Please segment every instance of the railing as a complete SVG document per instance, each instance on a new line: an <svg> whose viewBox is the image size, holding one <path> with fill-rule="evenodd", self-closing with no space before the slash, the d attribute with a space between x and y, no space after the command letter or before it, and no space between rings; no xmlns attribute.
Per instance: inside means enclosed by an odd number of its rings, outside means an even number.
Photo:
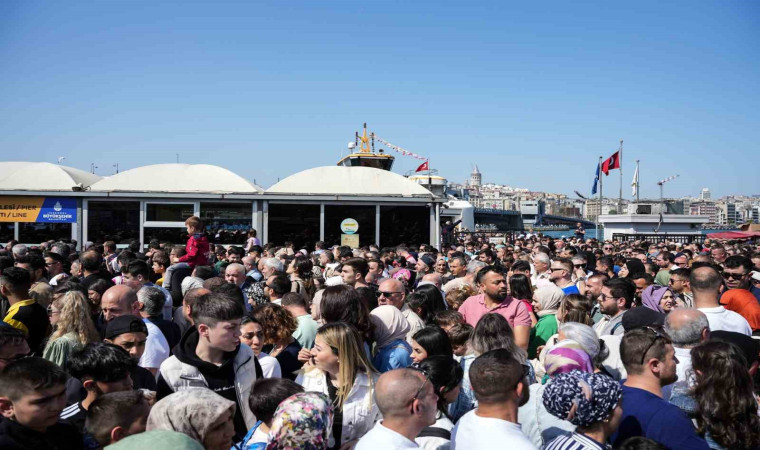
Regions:
<svg viewBox="0 0 760 450"><path fill-rule="evenodd" d="M688 234L648 233L627 234L625 233L613 233L612 239L615 241L619 241L624 242L628 241L643 240L650 243L672 242L681 244L692 243L702 244L708 235L698 234Z"/></svg>

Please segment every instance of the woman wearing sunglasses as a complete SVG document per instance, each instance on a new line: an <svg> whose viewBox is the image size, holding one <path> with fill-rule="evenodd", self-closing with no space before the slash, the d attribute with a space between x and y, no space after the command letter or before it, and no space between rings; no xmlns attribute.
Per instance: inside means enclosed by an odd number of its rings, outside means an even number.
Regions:
<svg viewBox="0 0 760 450"><path fill-rule="evenodd" d="M337 322L322 326L317 333L314 346L311 350L311 359L296 379L296 383L301 384L306 392L319 392L328 396L333 405L334 417L329 440L329 449L337 449L348 443L359 439L373 427L375 422L381 418L378 407L374 400L374 391L378 376L377 372L368 359L364 350L362 339L354 327L343 322Z"/></svg>

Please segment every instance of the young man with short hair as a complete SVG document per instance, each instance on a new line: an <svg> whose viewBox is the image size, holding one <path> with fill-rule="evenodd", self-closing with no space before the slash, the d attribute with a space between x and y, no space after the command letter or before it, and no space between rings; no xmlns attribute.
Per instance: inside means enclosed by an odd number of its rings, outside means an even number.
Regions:
<svg viewBox="0 0 760 450"><path fill-rule="evenodd" d="M269 297L269 302L280 305L285 294L291 292L292 286L292 282L287 275L280 273L270 276L266 279L265 292Z"/></svg>
<svg viewBox="0 0 760 450"><path fill-rule="evenodd" d="M251 411L247 401L251 393L252 386L256 379L261 376L262 370L251 348L240 343L240 323L245 312L243 304L225 295L213 293L204 297L203 301L195 303L191 311L191 317L194 324L183 336L173 355L160 366L157 394L159 399L178 391L198 387L208 388L225 398L236 403L236 412L233 420L235 427L235 442L240 442L249 430L256 422L256 417Z"/></svg>
<svg viewBox="0 0 760 450"><path fill-rule="evenodd" d="M627 378L624 384L622 401L623 417L617 432L612 436L611 441L616 448L627 439L634 436L642 436L660 443L669 448L682 450L693 449L705 450L709 448L704 439L698 436L691 421L678 407L663 400L662 388L677 381L676 367L678 362L670 337L660 328L644 327L634 329L624 334L620 347L621 358L627 373Z"/></svg>
<svg viewBox="0 0 760 450"><path fill-rule="evenodd" d="M67 374L55 364L42 358L24 358L8 364L0 374L0 413L4 418L0 423L0 448L10 450L39 450L43 449L78 450L83 448L82 435L73 425L59 421L59 415L65 406Z"/></svg>
<svg viewBox="0 0 760 450"><path fill-rule="evenodd" d="M91 403L87 413L85 428L89 434L102 449L129 436L144 432L151 406L149 401L143 392L135 390L109 393L102 395Z"/></svg>
<svg viewBox="0 0 760 450"><path fill-rule="evenodd" d="M298 327L292 335L299 343L303 349L311 349L314 344L314 340L319 326L316 321L312 318L307 306L306 299L298 293L288 292L283 296L281 305L298 321Z"/></svg>
<svg viewBox="0 0 760 450"><path fill-rule="evenodd" d="M32 298L29 297L30 275L28 271L19 267L6 268L0 276L0 294L8 300L10 307L2 321L23 332L32 352L41 354L44 341L50 333L50 324L46 310Z"/></svg>
<svg viewBox="0 0 760 450"><path fill-rule="evenodd" d="M340 274L344 283L355 288L368 287L368 286L365 282L365 278L369 270L369 266L366 260L362 258L350 258L343 262L341 272Z"/></svg>
<svg viewBox="0 0 760 450"><path fill-rule="evenodd" d="M497 349L483 354L476 358L470 367L469 374L470 380L478 405L476 409L469 412L460 418L452 432L451 441L451 449L481 449L492 448L500 443L507 444L510 450L522 450L535 449L531 441L522 431L518 421L518 408L526 403L529 399L528 381L522 365L505 349Z"/></svg>
<svg viewBox="0 0 760 450"><path fill-rule="evenodd" d="M91 403L100 396L112 392L133 391L133 384L130 374L137 364L123 348L114 345L101 342L95 342L74 351L68 358L67 363L69 374L80 381L87 393L84 399L65 408L60 414L60 418L76 426L80 432L84 432L86 413Z"/></svg>
<svg viewBox="0 0 760 450"><path fill-rule="evenodd" d="M145 351L148 338L148 330L147 326L142 319L136 316L126 315L111 319L106 325L104 342L115 345L124 349L137 364L140 360ZM156 384L155 375L149 370L136 364L130 375L133 381L133 387L136 389L146 389L152 391L156 391Z"/></svg>
<svg viewBox="0 0 760 450"><path fill-rule="evenodd" d="M22 257L16 258L15 266L23 268L30 272L31 282L29 293L30 297L36 300L42 306L46 308L52 301L53 293L53 289L48 281L45 261L41 255L30 253Z"/></svg>
<svg viewBox="0 0 760 450"><path fill-rule="evenodd" d="M245 450L264 450L268 441L268 433L272 424L273 417L279 404L287 398L298 393L304 392L304 388L293 381L285 378L264 378L256 380L252 389L253 393L249 399L249 407L258 420L257 425L250 429L243 441Z"/></svg>

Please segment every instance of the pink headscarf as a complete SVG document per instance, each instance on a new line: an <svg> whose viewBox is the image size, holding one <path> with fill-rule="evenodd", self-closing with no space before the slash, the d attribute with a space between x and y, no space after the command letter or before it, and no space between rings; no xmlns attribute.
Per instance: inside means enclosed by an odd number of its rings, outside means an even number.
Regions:
<svg viewBox="0 0 760 450"><path fill-rule="evenodd" d="M671 289L664 286L655 285L651 285L645 289L642 293L642 306L653 310L661 313L665 313L664 309L660 305L660 303L665 294Z"/></svg>

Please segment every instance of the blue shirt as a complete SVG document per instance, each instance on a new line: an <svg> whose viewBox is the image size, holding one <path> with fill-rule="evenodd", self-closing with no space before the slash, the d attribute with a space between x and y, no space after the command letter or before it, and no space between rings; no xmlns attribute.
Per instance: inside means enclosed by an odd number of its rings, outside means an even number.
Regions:
<svg viewBox="0 0 760 450"><path fill-rule="evenodd" d="M390 370L409 367L412 363L410 355L412 350L410 345L404 339L399 339L378 350L373 360L373 364L381 374Z"/></svg>
<svg viewBox="0 0 760 450"><path fill-rule="evenodd" d="M562 290L565 295L576 294L580 294L579 290L576 285L572 284L562 288Z"/></svg>
<svg viewBox="0 0 760 450"><path fill-rule="evenodd" d="M689 449L708 450L709 447L704 439L697 435L692 423L688 418L678 407L647 391L622 385L623 394L622 401L623 415L622 420L617 432L611 438L614 447L618 446L629 437L642 436L658 442L672 449L685 450Z"/></svg>

